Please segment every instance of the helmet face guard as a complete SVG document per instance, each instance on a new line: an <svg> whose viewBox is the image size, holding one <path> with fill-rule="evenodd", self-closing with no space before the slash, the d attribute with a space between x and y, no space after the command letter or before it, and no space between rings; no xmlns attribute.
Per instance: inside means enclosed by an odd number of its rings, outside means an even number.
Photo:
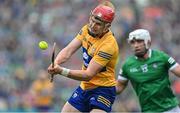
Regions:
<svg viewBox="0 0 180 113"><path fill-rule="evenodd" d="M104 22L111 23L113 21L115 14L115 13L114 9L108 6L102 5L98 5L91 13L91 15L95 16L98 20L100 20Z"/></svg>
<svg viewBox="0 0 180 113"><path fill-rule="evenodd" d="M147 43L152 41L151 40L151 39L149 31L144 29L138 29L134 31L129 34L128 43L130 43L133 39L140 40L144 40L145 45L146 49L149 49L150 47L151 46Z"/></svg>

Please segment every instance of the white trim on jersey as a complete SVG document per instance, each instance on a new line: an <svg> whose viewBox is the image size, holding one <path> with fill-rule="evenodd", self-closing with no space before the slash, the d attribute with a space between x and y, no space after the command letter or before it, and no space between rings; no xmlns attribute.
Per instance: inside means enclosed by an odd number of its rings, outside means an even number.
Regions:
<svg viewBox="0 0 180 113"><path fill-rule="evenodd" d="M123 81L127 80L128 80L128 79L120 75L118 75L118 80L125 80Z"/></svg>
<svg viewBox="0 0 180 113"><path fill-rule="evenodd" d="M168 59L168 61L171 65L172 64L175 62L175 59L171 57Z"/></svg>
<svg viewBox="0 0 180 113"><path fill-rule="evenodd" d="M176 63L172 66L171 66L169 70L172 70L180 64Z"/></svg>
<svg viewBox="0 0 180 113"><path fill-rule="evenodd" d="M167 111L163 112L164 113L179 113L180 111L180 110L179 106L177 106Z"/></svg>
<svg viewBox="0 0 180 113"><path fill-rule="evenodd" d="M152 49L149 49L149 53L148 57L151 58L152 54Z"/></svg>

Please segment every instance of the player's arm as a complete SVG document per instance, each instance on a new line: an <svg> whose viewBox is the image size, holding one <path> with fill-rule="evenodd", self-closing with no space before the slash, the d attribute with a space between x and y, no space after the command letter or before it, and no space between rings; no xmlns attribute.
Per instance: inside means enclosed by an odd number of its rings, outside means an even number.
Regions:
<svg viewBox="0 0 180 113"><path fill-rule="evenodd" d="M118 78L116 86L116 94L120 94L126 87L128 83L128 79L124 77L124 75L122 74L124 74L121 68L118 75Z"/></svg>
<svg viewBox="0 0 180 113"><path fill-rule="evenodd" d="M116 94L120 94L126 87L128 82L127 80L122 80L118 79L117 81L116 88Z"/></svg>
<svg viewBox="0 0 180 113"><path fill-rule="evenodd" d="M102 65L101 67L101 65L97 63L92 59L89 64L87 69L85 70L71 70L68 75L67 77L70 78L81 81L87 81L91 80L93 76L100 72L103 67Z"/></svg>
<svg viewBox="0 0 180 113"><path fill-rule="evenodd" d="M171 58L168 54L164 53L163 53L165 61L166 61L166 65L171 72L177 76L180 77L180 64L176 62L176 61L172 56Z"/></svg>
<svg viewBox="0 0 180 113"><path fill-rule="evenodd" d="M161 52L161 56L162 54L164 61L165 59L165 67L174 74L179 77L180 77L180 64L176 62L176 60L172 57L171 57L167 54L163 52Z"/></svg>
<svg viewBox="0 0 180 113"><path fill-rule="evenodd" d="M48 72L51 74L59 74L75 80L83 81L87 81L91 80L93 76L100 72L100 70L104 67L102 66L101 65L97 63L92 59L89 64L87 69L85 70L72 70L61 67L59 65L55 65L55 67L54 68L50 67L48 68Z"/></svg>
<svg viewBox="0 0 180 113"><path fill-rule="evenodd" d="M55 60L55 64L61 64L67 61L72 55L76 50L77 52L77 48L78 50L81 46L81 41L79 39L75 38L66 46L66 47L59 52Z"/></svg>
<svg viewBox="0 0 180 113"><path fill-rule="evenodd" d="M172 73L179 77L180 77L180 66L177 62L171 70Z"/></svg>
<svg viewBox="0 0 180 113"><path fill-rule="evenodd" d="M85 70L72 70L61 67L57 65L55 65L55 68L49 67L48 72L51 74L58 74L63 75L69 78L81 81L88 81L92 79L93 77L94 76L101 71L103 67L105 67L108 62L109 62L113 55L115 51L111 49L112 45L111 47L106 45L102 46L101 45L101 49L98 52L89 63L87 69Z"/></svg>

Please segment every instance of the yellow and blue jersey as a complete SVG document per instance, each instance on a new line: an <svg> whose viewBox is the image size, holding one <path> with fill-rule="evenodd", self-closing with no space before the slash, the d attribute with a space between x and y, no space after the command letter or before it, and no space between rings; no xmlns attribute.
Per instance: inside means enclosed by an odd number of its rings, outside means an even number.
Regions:
<svg viewBox="0 0 180 113"><path fill-rule="evenodd" d="M88 27L89 26L85 25L76 37L76 38L82 42L83 58L83 65L81 69L86 70L89 64L89 63L92 59L97 63L103 66L102 70L89 81L82 81L80 87L79 87L74 91L72 95L68 101L71 105L77 109L82 112L89 112L93 109L101 109L107 112L110 112L112 108L112 105L114 102L116 94L115 87L116 83L115 78L115 68L117 61L119 53L118 45L111 31L109 31L103 36L99 38L97 37L92 37L88 32Z"/></svg>
<svg viewBox="0 0 180 113"><path fill-rule="evenodd" d="M88 34L88 27L89 26L85 25L76 37L78 39L82 42L83 58L83 64L82 69L85 70L86 70L89 64L89 63L92 59L97 63L103 66L103 68L100 73L99 73L93 77L90 81L82 81L80 87L83 89L91 89L95 88L99 86L111 87L116 85L115 76L115 68L119 53L119 50L118 45L115 38L114 37L112 32L110 31L100 38L95 38Z"/></svg>

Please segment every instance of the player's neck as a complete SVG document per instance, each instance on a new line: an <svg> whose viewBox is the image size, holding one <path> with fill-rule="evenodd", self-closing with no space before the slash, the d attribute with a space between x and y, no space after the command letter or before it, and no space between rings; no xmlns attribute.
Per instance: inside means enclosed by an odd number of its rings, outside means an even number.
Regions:
<svg viewBox="0 0 180 113"><path fill-rule="evenodd" d="M151 50L150 49L148 50L147 51L143 56L139 57L138 58L138 59L142 59L143 60L147 59L151 56L150 53L151 55Z"/></svg>
<svg viewBox="0 0 180 113"><path fill-rule="evenodd" d="M149 58L149 52L147 50L147 52L143 57L143 59L145 59Z"/></svg>

